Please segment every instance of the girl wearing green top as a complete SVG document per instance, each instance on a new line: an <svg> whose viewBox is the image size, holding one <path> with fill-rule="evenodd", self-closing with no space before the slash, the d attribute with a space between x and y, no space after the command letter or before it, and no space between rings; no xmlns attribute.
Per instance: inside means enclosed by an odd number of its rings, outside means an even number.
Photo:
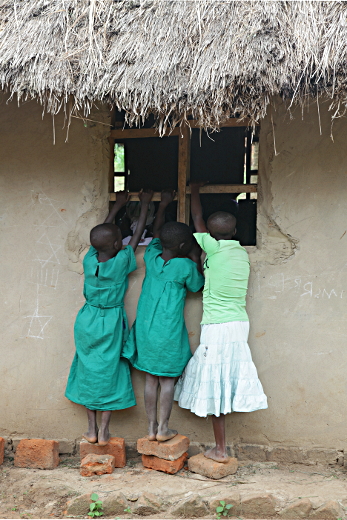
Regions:
<svg viewBox="0 0 347 520"><path fill-rule="evenodd" d="M165 216L165 208L173 200L174 192L164 191L156 217L153 232L154 238L147 248L144 257L146 273L137 310L137 315L122 355L129 359L134 367L146 373L145 394L145 406L149 424L149 440L165 441L175 436L178 432L167 427L172 407L175 380L183 371L191 356L187 330L184 319L184 307L187 290L197 292L203 286L204 278L197 268L201 270L200 255L201 251L194 241L192 233L186 224L171 222L163 225ZM157 420L157 403L159 386L161 387L159 424ZM192 248L194 242L196 247Z"/></svg>
<svg viewBox="0 0 347 520"><path fill-rule="evenodd" d="M225 414L232 412L249 412L267 408L267 399L258 377L248 344L249 321L246 311L246 296L250 268L247 252L238 242L232 239L236 231L236 218L229 213L219 212L210 216L206 226L203 220L199 194L199 183L191 184L191 204L193 220L197 232L194 236L206 255L204 266L205 276L205 284L203 294L203 313L200 345L189 362L182 377L176 385L175 398L181 407L189 409L201 418L211 414L216 443L215 447L205 452L206 457L222 463L228 461L225 437Z"/></svg>
<svg viewBox="0 0 347 520"><path fill-rule="evenodd" d="M127 203L129 197L126 192L117 192L116 202L104 223L93 228L90 234L91 246L83 261L84 271L84 294L86 301L76 318L74 332L76 351L70 372L65 394L68 399L85 407L88 418L88 430L83 436L88 442L106 445L110 439L109 424L112 411L130 407L136 404L132 386L128 361L121 358L121 351L128 334L128 325L124 305L124 297L128 284L128 274L136 269L136 262L134 253L145 227L148 208L153 192L140 192L141 211L137 228L127 247L122 250L122 237L119 227L111 223L120 209ZM101 411L101 425L99 431L96 420L96 410Z"/></svg>

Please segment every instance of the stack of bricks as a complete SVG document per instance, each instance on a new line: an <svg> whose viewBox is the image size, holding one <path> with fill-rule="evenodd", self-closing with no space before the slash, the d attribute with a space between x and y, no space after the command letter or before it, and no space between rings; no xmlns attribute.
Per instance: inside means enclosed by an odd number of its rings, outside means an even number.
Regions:
<svg viewBox="0 0 347 520"><path fill-rule="evenodd" d="M99 474L111 473L114 467L117 468L123 468L126 464L125 440L123 438L111 437L109 441L105 446L101 446L98 444L92 444L84 440L83 439L80 443L81 475L84 476L91 476L92 473ZM101 460L103 456L111 456L114 461L107 461L105 468L102 468ZM96 466L101 463L99 470L87 470L92 461ZM100 461L95 458L87 457L91 455L99 456Z"/></svg>
<svg viewBox="0 0 347 520"><path fill-rule="evenodd" d="M176 435L175 437L165 442L151 441L146 437L142 438L137 441L137 449L140 454L142 454L142 462L144 467L150 469L160 471L171 474L174 474L183 468L188 456L187 450L190 442L188 438L182 435Z"/></svg>

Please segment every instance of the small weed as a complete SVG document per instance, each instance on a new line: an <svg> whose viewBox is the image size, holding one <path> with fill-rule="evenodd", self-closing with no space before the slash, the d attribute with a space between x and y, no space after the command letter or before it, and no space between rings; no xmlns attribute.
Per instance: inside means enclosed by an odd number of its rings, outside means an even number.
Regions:
<svg viewBox="0 0 347 520"><path fill-rule="evenodd" d="M230 504L226 504L225 501L220 501L220 507L219 505L216 509L216 515L217 519L221 519L222 516L226 517L229 516L229 510L234 506Z"/></svg>
<svg viewBox="0 0 347 520"><path fill-rule="evenodd" d="M131 510L129 506L125 509L124 508L124 512L129 513L131 513Z"/></svg>
<svg viewBox="0 0 347 520"><path fill-rule="evenodd" d="M11 508L11 511L17 511L17 506L15 506Z"/></svg>
<svg viewBox="0 0 347 520"><path fill-rule="evenodd" d="M88 516L93 517L91 518L102 516L103 514L103 509L102 511L103 506L102 501L99 500L99 496L95 493L92 493L90 498L93 502L90 504L89 509Z"/></svg>

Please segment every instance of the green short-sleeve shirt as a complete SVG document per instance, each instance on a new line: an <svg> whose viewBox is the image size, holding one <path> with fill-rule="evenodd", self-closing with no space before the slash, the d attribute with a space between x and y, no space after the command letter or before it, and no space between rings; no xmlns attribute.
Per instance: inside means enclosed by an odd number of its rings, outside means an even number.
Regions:
<svg viewBox="0 0 347 520"><path fill-rule="evenodd" d="M205 284L203 292L203 313L202 324L223 323L233 321L248 321L248 316L246 310L246 297L250 270L250 266L247 252L236 240L216 240L208 233L195 233L194 235L198 243L206 254L206 258L204 264Z"/></svg>

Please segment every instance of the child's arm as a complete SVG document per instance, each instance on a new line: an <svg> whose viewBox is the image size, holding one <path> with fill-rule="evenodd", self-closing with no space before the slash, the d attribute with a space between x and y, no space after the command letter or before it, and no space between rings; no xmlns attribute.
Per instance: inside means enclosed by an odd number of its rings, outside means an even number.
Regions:
<svg viewBox="0 0 347 520"><path fill-rule="evenodd" d="M205 184L201 182L190 182L191 192L191 213L195 228L197 233L201 233L208 232L204 219L203 219L201 203L200 199L199 188Z"/></svg>
<svg viewBox="0 0 347 520"><path fill-rule="evenodd" d="M155 219L153 230L153 238L159 238L161 228L165 222L165 212L166 208L173 200L176 194L176 191L163 190L161 196L161 200Z"/></svg>
<svg viewBox="0 0 347 520"><path fill-rule="evenodd" d="M188 256L192 261L196 263L198 271L202 274L203 274L203 270L201 260L202 249L201 248L197 242L195 238L193 238L194 242L191 250L188 255Z"/></svg>
<svg viewBox="0 0 347 520"><path fill-rule="evenodd" d="M138 245L142 235L145 228L147 217L149 204L152 198L153 194L153 190L141 191L139 194L139 199L141 202L141 209L136 230L131 239L129 244L133 249L135 251Z"/></svg>
<svg viewBox="0 0 347 520"><path fill-rule="evenodd" d="M125 206L129 199L129 194L125 191L120 191L116 192L116 201L113 206L111 210L105 220L104 223L112 223L115 217L122 207Z"/></svg>

